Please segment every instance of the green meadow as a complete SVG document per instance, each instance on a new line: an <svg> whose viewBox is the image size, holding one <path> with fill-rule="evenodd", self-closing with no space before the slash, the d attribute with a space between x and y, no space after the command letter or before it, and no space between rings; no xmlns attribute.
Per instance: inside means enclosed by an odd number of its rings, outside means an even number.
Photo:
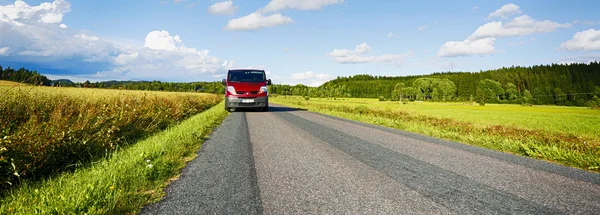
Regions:
<svg viewBox="0 0 600 215"><path fill-rule="evenodd" d="M600 165L600 110L583 107L548 106L527 106L503 104L488 104L481 106L475 103L439 102L416 102L380 101L376 99L344 98L339 99L325 98L311 98L307 100L301 97L283 96L278 96L271 99L273 103L308 109L312 111L384 126L483 147L515 154L536 158L597 172Z"/></svg>

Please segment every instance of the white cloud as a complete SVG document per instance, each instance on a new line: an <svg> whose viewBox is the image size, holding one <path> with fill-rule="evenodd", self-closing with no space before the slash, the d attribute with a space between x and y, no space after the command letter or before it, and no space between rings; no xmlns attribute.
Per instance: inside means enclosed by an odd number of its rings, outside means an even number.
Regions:
<svg viewBox="0 0 600 215"><path fill-rule="evenodd" d="M0 55L7 56L5 55L9 55L8 54L9 47L0 47Z"/></svg>
<svg viewBox="0 0 600 215"><path fill-rule="evenodd" d="M495 17L508 18L508 16L521 13L520 7L518 5L511 3L504 5L500 8L493 12L488 15L488 19L494 18Z"/></svg>
<svg viewBox="0 0 600 215"><path fill-rule="evenodd" d="M332 57L336 62L344 64L372 63L381 62L394 63L398 64L402 62L403 59L411 55L413 53L408 53L399 55L395 54L386 54L378 56L365 56L364 54L372 50L372 49L367 43L363 43L357 46L356 46L354 50L342 49L334 49L331 53L327 54Z"/></svg>
<svg viewBox="0 0 600 215"><path fill-rule="evenodd" d="M188 0L174 0L174 4L178 4L186 1Z"/></svg>
<svg viewBox="0 0 600 215"><path fill-rule="evenodd" d="M500 21L487 23L477 29L469 38L473 40L490 37L499 37L520 36L524 36L533 34L538 33L545 33L552 32L559 28L568 28L572 25L569 23L561 24L547 20L541 21L535 20L530 17L526 15L521 15L523 16L516 17L508 23L504 24Z"/></svg>
<svg viewBox="0 0 600 215"><path fill-rule="evenodd" d="M38 6L31 6L23 1L17 0L12 5L0 6L0 21L8 23L17 26L23 26L28 24L39 25L35 22L50 24L59 24L62 20L64 14L70 12L70 4L64 0L56 0L52 3L46 2L42 3Z"/></svg>
<svg viewBox="0 0 600 215"><path fill-rule="evenodd" d="M475 13L479 7L478 6L474 6L472 9L472 13Z"/></svg>
<svg viewBox="0 0 600 215"><path fill-rule="evenodd" d="M504 23L500 21L490 22L483 25L478 28L466 39L462 41L449 41L443 44L437 54L440 57L450 57L476 55L485 55L494 53L496 51L494 46L497 38L520 36L525 36L540 33L546 33L555 31L560 28L569 28L572 23L565 23L563 24L547 20L539 21L532 18L526 15L522 15L512 19L510 22ZM498 16L505 16L508 14L520 13L518 5L508 4L489 15L493 17Z"/></svg>
<svg viewBox="0 0 600 215"><path fill-rule="evenodd" d="M60 24L59 27L64 29L68 28L68 26L64 24Z"/></svg>
<svg viewBox="0 0 600 215"><path fill-rule="evenodd" d="M109 79L156 80L165 80L186 81L206 77L233 65L232 61L224 61L209 55L209 51L186 47L179 35L172 36L166 31L153 31L148 33L142 46L123 45L107 41L91 33L67 29L65 25L60 23L64 15L71 10L69 4L63 0L56 0L50 3L42 3L38 6L30 6L21 1L17 1L13 4L0 7L0 47L7 47L1 49L0 62L7 60L17 63L24 63L42 66L49 69L77 72L77 78L103 80Z"/></svg>
<svg viewBox="0 0 600 215"><path fill-rule="evenodd" d="M472 41L467 39L463 41L449 41L443 44L437 54L437 56L442 57L454 57L458 56L481 55L485 55L493 53L495 50L494 44L495 42L495 38L486 38Z"/></svg>
<svg viewBox="0 0 600 215"><path fill-rule="evenodd" d="M315 10L320 9L327 5L343 3L345 0L272 0L263 8L261 8L254 12L245 16L229 20L228 24L223 29L234 31L241 31L258 30L264 28L293 23L294 21L292 18L284 16L278 13L269 15L267 14L287 9L304 10Z"/></svg>
<svg viewBox="0 0 600 215"><path fill-rule="evenodd" d="M305 10L315 10L323 8L325 6L335 4L339 4L344 2L344 0L271 0L265 7L259 10L259 12L266 13L270 12L274 12L288 9Z"/></svg>
<svg viewBox="0 0 600 215"><path fill-rule="evenodd" d="M328 81L333 79L334 78L330 75L322 72L320 73L316 73L312 71L309 71L305 72L295 73L290 76L293 82L287 83L292 85L299 84L303 84L309 86L317 87Z"/></svg>
<svg viewBox="0 0 600 215"><path fill-rule="evenodd" d="M144 47L147 48L158 50L163 50L174 51L179 49L183 45L179 35L171 36L168 31L161 30L163 31L153 31L147 34Z"/></svg>
<svg viewBox="0 0 600 215"><path fill-rule="evenodd" d="M574 51L582 50L583 51L600 50L600 30L590 29L575 33L573 38L561 44L561 48L565 50Z"/></svg>
<svg viewBox="0 0 600 215"><path fill-rule="evenodd" d="M241 31L258 30L263 28L270 27L292 23L295 21L292 18L284 16L280 14L275 14L267 16L255 12L246 16L230 20L225 27L226 30L237 31Z"/></svg>
<svg viewBox="0 0 600 215"><path fill-rule="evenodd" d="M421 26L417 29L420 31L422 31L428 28L428 26Z"/></svg>
<svg viewBox="0 0 600 215"><path fill-rule="evenodd" d="M231 0L229 1L218 2L208 7L207 11L212 14L221 15L233 15L237 11L238 7L236 4L235 6Z"/></svg>
<svg viewBox="0 0 600 215"><path fill-rule="evenodd" d="M137 52L135 52L131 54L125 54L123 53L118 55L115 59L115 63L119 65L125 65L134 60L139 56L139 53Z"/></svg>

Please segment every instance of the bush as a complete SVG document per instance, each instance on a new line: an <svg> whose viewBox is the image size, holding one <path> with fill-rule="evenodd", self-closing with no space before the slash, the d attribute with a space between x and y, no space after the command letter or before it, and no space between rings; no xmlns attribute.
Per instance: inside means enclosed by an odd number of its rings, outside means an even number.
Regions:
<svg viewBox="0 0 600 215"><path fill-rule="evenodd" d="M383 96L379 96L379 101L386 101L386 98Z"/></svg>
<svg viewBox="0 0 600 215"><path fill-rule="evenodd" d="M23 87L14 89L0 88L3 103L0 103L0 180L0 189L5 189L23 179L39 179L55 173L74 169L78 164L98 158L118 147L126 145L209 108L222 100L221 96L210 94L188 93L148 92L90 89L35 87Z"/></svg>
<svg viewBox="0 0 600 215"><path fill-rule="evenodd" d="M310 98L309 96L304 96L303 98L308 101Z"/></svg>

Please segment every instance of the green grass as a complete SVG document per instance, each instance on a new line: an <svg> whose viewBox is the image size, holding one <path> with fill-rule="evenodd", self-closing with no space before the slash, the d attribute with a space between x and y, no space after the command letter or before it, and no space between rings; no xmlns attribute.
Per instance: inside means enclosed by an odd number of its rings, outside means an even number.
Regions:
<svg viewBox="0 0 600 215"><path fill-rule="evenodd" d="M17 189L12 190L6 197L0 200L0 214L126 214L137 213L143 205L159 200L163 194L163 189L169 181L178 175L181 168L185 166L186 162L194 158L201 144L214 128L228 115L221 103L206 111L192 117L177 125L128 147L123 148L88 167L78 169L72 173L65 173L53 178L41 182L25 183Z"/></svg>
<svg viewBox="0 0 600 215"><path fill-rule="evenodd" d="M402 104L398 102L381 102L375 99L352 99L334 100L311 98L308 102L299 97L287 97L280 96L271 98L271 102L350 119L408 131L497 150L545 160L596 172L600 164L600 111L587 108L571 107L542 106L526 107L518 105L489 105L484 106L456 103L411 102L407 104Z"/></svg>
<svg viewBox="0 0 600 215"><path fill-rule="evenodd" d="M222 101L222 96L212 94L190 93L152 92L98 89L27 86L6 87L0 85L0 147L0 194L5 190L17 186L20 180L41 179L49 175L72 170L82 163L86 164L121 146L127 145L180 122L217 104Z"/></svg>

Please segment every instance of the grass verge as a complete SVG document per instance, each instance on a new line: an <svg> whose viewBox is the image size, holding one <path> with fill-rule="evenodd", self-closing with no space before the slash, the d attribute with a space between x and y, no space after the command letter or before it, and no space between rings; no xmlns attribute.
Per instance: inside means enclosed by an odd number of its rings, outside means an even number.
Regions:
<svg viewBox="0 0 600 215"><path fill-rule="evenodd" d="M0 214L124 214L137 213L143 205L159 200L163 195L163 189L173 177L177 176L186 163L196 156L196 151L200 148L201 144L228 114L225 110L222 102L208 110L192 117L177 125L128 147L121 149L88 167L79 169L72 173L65 173L53 178L41 182L25 183L20 187L11 191L4 199L0 200Z"/></svg>
<svg viewBox="0 0 600 215"><path fill-rule="evenodd" d="M463 143L534 158L558 163L590 171L599 172L600 160L600 144L597 139L582 137L570 134L529 129L525 129L502 125L492 125L480 126L450 118L440 118L413 114L389 108L383 109L361 105L357 106L350 106L342 104L319 104L292 98L273 98L271 102L292 107L303 108L311 111L392 128Z"/></svg>

